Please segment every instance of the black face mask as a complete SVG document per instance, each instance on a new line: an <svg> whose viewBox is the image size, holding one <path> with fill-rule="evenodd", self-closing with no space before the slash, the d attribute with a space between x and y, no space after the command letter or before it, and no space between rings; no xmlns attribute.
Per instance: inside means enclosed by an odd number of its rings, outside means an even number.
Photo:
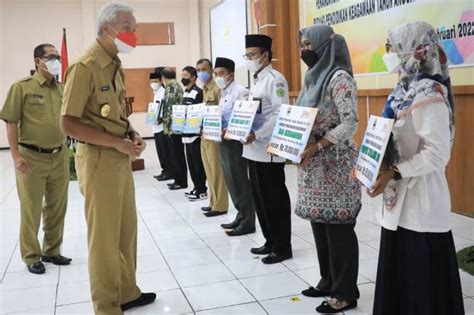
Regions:
<svg viewBox="0 0 474 315"><path fill-rule="evenodd" d="M311 50L306 49L301 51L301 58L306 65L310 68L311 68L317 63L319 59L317 54L312 50Z"/></svg>
<svg viewBox="0 0 474 315"><path fill-rule="evenodd" d="M183 85L184 86L186 87L191 81L191 80L187 78L183 78L182 77L181 82Z"/></svg>

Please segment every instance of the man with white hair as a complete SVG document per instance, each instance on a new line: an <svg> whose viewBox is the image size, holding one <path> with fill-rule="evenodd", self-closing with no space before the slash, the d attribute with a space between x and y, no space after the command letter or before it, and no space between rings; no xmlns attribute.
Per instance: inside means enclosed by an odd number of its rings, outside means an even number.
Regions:
<svg viewBox="0 0 474 315"><path fill-rule="evenodd" d="M80 191L85 196L85 211L88 229L89 272L92 300L96 314L121 314L127 309L152 303L156 297L156 293L142 293L136 284L136 264L137 220L134 185L130 161L141 154L146 145L140 136L132 127L126 115L125 102L124 74L117 53L130 53L136 45L136 21L133 15L133 8L124 4L111 3L102 8L98 17L97 40L80 59L69 67L65 77L65 88L61 113L61 126L64 132L79 140L76 157L76 165Z"/></svg>

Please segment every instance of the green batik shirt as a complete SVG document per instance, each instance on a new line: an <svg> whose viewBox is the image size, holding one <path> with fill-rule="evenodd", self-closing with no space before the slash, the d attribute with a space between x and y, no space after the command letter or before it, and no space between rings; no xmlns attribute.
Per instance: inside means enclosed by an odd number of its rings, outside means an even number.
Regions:
<svg viewBox="0 0 474 315"><path fill-rule="evenodd" d="M165 92L161 108L162 113L157 117L160 117L158 123L163 123L164 133L169 136L172 134L171 126L172 124L172 105L182 105L183 94L183 90L179 85L176 80L169 82L165 87Z"/></svg>

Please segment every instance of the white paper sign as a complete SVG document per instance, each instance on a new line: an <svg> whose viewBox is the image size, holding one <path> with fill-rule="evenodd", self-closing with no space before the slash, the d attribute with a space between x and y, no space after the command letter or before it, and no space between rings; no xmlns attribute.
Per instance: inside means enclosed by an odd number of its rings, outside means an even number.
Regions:
<svg viewBox="0 0 474 315"><path fill-rule="evenodd" d="M304 150L307 144L318 110L317 108L302 107L282 104L267 151L267 152L287 159L297 163L301 162L301 154Z"/></svg>
<svg viewBox="0 0 474 315"><path fill-rule="evenodd" d="M371 188L375 182L383 159L393 126L393 120L372 115L371 114L368 124L361 146L357 161L355 172L355 176L362 184L368 188Z"/></svg>
<svg viewBox="0 0 474 315"><path fill-rule="evenodd" d="M148 106L148 108L146 116L146 124L148 125L152 125L156 124L157 120L157 116L159 112L160 107L160 103L156 102L150 102Z"/></svg>
<svg viewBox="0 0 474 315"><path fill-rule="evenodd" d="M259 101L237 101L234 105L232 113L228 124L227 129L225 136L226 139L230 139L237 140L242 142L246 141L247 138L251 130L259 104Z"/></svg>
<svg viewBox="0 0 474 315"><path fill-rule="evenodd" d="M201 103L200 104L188 105L187 108L185 124L183 131L183 133L188 134L200 134L203 116L204 110L204 105L205 104Z"/></svg>
<svg viewBox="0 0 474 315"><path fill-rule="evenodd" d="M172 132L175 133L182 133L184 129L185 123L187 106L185 105L173 105L172 108Z"/></svg>
<svg viewBox="0 0 474 315"><path fill-rule="evenodd" d="M219 106L206 106L205 108L203 120L203 138L212 141L221 142L222 127L222 123L221 112Z"/></svg>

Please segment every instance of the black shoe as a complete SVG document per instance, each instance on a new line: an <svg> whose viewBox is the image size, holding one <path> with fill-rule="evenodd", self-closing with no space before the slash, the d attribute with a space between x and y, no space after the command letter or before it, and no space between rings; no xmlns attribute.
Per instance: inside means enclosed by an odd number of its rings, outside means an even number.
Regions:
<svg viewBox="0 0 474 315"><path fill-rule="evenodd" d="M34 274L44 274L45 272L45 267L41 261L38 261L36 262L29 265L28 266L29 273L30 272Z"/></svg>
<svg viewBox="0 0 474 315"><path fill-rule="evenodd" d="M249 251L253 254L258 255L267 255L271 253L272 247L272 246L266 244L262 246L257 248L253 248Z"/></svg>
<svg viewBox="0 0 474 315"><path fill-rule="evenodd" d="M186 189L188 187L187 185L175 184L171 186L169 186L169 189L173 191L174 190Z"/></svg>
<svg viewBox="0 0 474 315"><path fill-rule="evenodd" d="M192 202L203 200L207 199L208 197L208 196L207 192L200 193L196 192L195 195L188 196L188 200Z"/></svg>
<svg viewBox="0 0 474 315"><path fill-rule="evenodd" d="M274 253L270 253L269 255L261 259L264 264L273 264L281 262L288 259L292 258L292 253L287 254L283 255Z"/></svg>
<svg viewBox="0 0 474 315"><path fill-rule="evenodd" d="M59 255L55 256L42 256L41 259L44 262L48 263L52 263L55 265L68 265L71 263L72 259Z"/></svg>
<svg viewBox="0 0 474 315"><path fill-rule="evenodd" d="M156 298L156 294L154 293L142 293L140 297L135 300L121 305L122 312L132 308L146 305L150 304L154 302Z"/></svg>
<svg viewBox="0 0 474 315"><path fill-rule="evenodd" d="M310 288L306 289L301 292L302 294L303 295L307 297L325 297L330 296L332 295L328 292L321 291L316 288L312 287L308 287Z"/></svg>
<svg viewBox="0 0 474 315"><path fill-rule="evenodd" d="M194 189L188 192L185 192L184 195L189 198L191 196L195 195L196 193L196 189Z"/></svg>
<svg viewBox="0 0 474 315"><path fill-rule="evenodd" d="M251 228L245 228L241 226L238 226L238 227L230 231L226 231L226 234L229 236L239 236L255 233L256 230L255 227Z"/></svg>
<svg viewBox="0 0 474 315"><path fill-rule="evenodd" d="M227 214L227 210L226 212L221 212L210 210L212 211L209 211L203 214L207 217L213 217L221 215L223 215Z"/></svg>
<svg viewBox="0 0 474 315"><path fill-rule="evenodd" d="M159 181L164 181L171 180L172 178L171 176L165 173L164 173L160 174L161 175L154 177Z"/></svg>
<svg viewBox="0 0 474 315"><path fill-rule="evenodd" d="M207 212L212 211L212 207L208 206L209 207L201 207L201 210L205 212Z"/></svg>
<svg viewBox="0 0 474 315"><path fill-rule="evenodd" d="M175 181L171 183L166 184L168 185L166 186L171 187L177 184L176 183Z"/></svg>
<svg viewBox="0 0 474 315"><path fill-rule="evenodd" d="M323 301L321 305L317 307L316 306L316 311L320 313L327 314L340 313L347 310L352 309L357 307L357 300L349 302L348 301L349 304L343 307L337 308L329 303L328 301Z"/></svg>
<svg viewBox="0 0 474 315"><path fill-rule="evenodd" d="M234 229L238 227L241 221L239 220L234 220L233 222L229 223L224 223L220 225L223 229Z"/></svg>

